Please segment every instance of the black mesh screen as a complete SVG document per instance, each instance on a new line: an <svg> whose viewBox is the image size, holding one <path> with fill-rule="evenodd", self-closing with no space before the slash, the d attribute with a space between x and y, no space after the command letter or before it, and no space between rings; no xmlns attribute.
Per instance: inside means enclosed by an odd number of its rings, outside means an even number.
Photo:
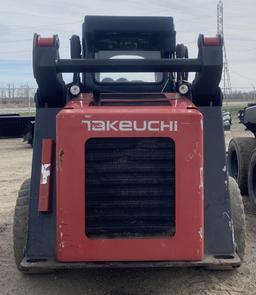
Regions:
<svg viewBox="0 0 256 295"><path fill-rule="evenodd" d="M175 231L175 142L168 138L94 138L86 141L85 154L85 182L86 218L85 222L86 228L86 235L93 238L102 237L108 238L129 237L140 237L173 236Z"/></svg>
<svg viewBox="0 0 256 295"><path fill-rule="evenodd" d="M100 96L101 99L166 99L166 95L162 93L102 93Z"/></svg>
<svg viewBox="0 0 256 295"><path fill-rule="evenodd" d="M169 106L171 105L169 101L167 100L163 100L141 101L137 100L123 101L113 101L103 100L105 101L101 101L101 106Z"/></svg>

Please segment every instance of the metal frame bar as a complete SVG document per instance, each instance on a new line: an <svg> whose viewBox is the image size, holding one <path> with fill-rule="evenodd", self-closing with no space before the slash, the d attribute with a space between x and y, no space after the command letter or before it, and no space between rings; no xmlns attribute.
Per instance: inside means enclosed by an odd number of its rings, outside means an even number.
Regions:
<svg viewBox="0 0 256 295"><path fill-rule="evenodd" d="M178 71L193 72L198 72L202 70L203 65L200 59L183 59L152 59L148 60L138 59L60 59L56 61L56 71L60 73L79 72L174 72Z"/></svg>
<svg viewBox="0 0 256 295"><path fill-rule="evenodd" d="M131 268L170 268L185 267L189 268L194 267L200 267L205 269L222 270L231 270L240 266L241 264L241 260L237 255L233 258L217 258L213 256L209 255L210 256L205 256L204 260L196 262L176 261L178 262L169 261L147 262L115 262L79 263L61 263L51 258L44 261L39 261L29 262L26 256L21 263L21 267L28 273L40 273L58 270L73 269L91 269L106 268L115 269L126 268L124 269Z"/></svg>

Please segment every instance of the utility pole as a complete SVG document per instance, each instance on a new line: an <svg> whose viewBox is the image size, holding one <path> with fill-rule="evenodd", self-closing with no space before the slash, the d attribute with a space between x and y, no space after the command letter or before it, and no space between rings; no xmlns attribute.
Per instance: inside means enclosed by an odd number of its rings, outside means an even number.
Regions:
<svg viewBox="0 0 256 295"><path fill-rule="evenodd" d="M219 0L219 2L217 6L217 33L221 35L223 39L224 44L223 45L224 60L223 79L223 87L224 99L226 99L228 95L231 95L232 91L231 81L230 77L229 66L228 61L226 48L225 44L224 33L224 9L222 0Z"/></svg>

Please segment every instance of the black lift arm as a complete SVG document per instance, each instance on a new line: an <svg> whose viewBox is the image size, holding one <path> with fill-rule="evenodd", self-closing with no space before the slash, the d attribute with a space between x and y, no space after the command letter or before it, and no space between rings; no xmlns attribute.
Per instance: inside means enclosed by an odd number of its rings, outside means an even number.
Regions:
<svg viewBox="0 0 256 295"><path fill-rule="evenodd" d="M36 33L34 37L33 56L33 64L34 76L38 84L39 89L38 93L40 106L57 107L61 107L65 105L66 99L66 87L61 75L61 73L83 73L106 72L197 72L196 77L192 84L193 101L199 106L205 105L209 105L215 100L219 90L219 85L221 78L223 63L223 53L222 49L223 43L221 36L211 38L207 38L202 35L199 36L198 43L199 51L197 59L183 59L179 58L175 59L108 59L59 59L59 40L57 34L51 38L42 38Z"/></svg>

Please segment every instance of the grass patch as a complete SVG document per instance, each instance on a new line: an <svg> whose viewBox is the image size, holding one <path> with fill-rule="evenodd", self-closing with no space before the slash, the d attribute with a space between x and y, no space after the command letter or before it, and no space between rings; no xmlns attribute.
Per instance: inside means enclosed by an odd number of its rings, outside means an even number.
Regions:
<svg viewBox="0 0 256 295"><path fill-rule="evenodd" d="M227 112L236 113L240 110L244 109L247 105L245 104L241 105L239 105L233 106L235 105L231 106L233 105L227 106L223 105L222 110Z"/></svg>
<svg viewBox="0 0 256 295"><path fill-rule="evenodd" d="M36 112L20 112L20 114L19 112L20 116L35 116Z"/></svg>

